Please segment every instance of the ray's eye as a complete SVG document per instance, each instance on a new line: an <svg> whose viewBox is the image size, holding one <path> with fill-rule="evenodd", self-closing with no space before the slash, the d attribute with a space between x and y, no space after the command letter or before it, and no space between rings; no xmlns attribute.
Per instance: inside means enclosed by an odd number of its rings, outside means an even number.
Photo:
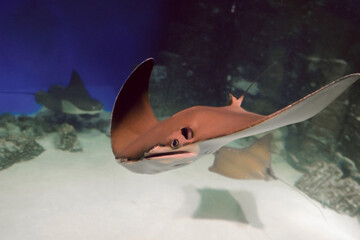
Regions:
<svg viewBox="0 0 360 240"><path fill-rule="evenodd" d="M175 139L171 141L170 146L172 149L175 149L179 147L179 140L177 139Z"/></svg>

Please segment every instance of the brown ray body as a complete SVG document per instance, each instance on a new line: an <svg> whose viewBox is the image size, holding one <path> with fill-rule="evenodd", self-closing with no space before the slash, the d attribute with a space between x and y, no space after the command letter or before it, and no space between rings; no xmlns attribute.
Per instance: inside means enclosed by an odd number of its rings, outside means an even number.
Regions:
<svg viewBox="0 0 360 240"><path fill-rule="evenodd" d="M237 99L230 94L230 105L223 107L199 106L192 107L179 112L167 119L160 122L156 119L149 102L148 92L150 75L154 64L154 59L147 59L133 71L119 92L112 111L111 128L111 143L113 152L119 163L132 171L140 173L156 173L173 169L189 164L207 154L214 153L226 144L236 139L245 137L269 131L287 125L303 121L317 114L329 104L352 84L360 78L359 73L349 75L334 81L314 92L278 111L266 116L249 112L241 107L243 96Z"/></svg>
<svg viewBox="0 0 360 240"><path fill-rule="evenodd" d="M271 159L270 146L271 134L268 134L254 142L251 146L243 149L239 149L227 147L223 147L215 153L215 159L213 165L209 169L210 171L215 172L226 177L237 179L258 180L269 180L274 179L273 172L271 166Z"/></svg>

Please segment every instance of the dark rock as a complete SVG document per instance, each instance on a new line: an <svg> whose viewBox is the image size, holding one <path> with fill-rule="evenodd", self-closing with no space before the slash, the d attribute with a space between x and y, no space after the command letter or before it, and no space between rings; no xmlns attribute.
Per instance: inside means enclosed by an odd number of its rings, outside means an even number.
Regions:
<svg viewBox="0 0 360 240"><path fill-rule="evenodd" d="M106 112L103 112L99 114L93 115L74 115L58 113L54 113L51 111L43 111L34 116L34 121L38 123L39 126L41 126L43 132L48 133L56 132L61 125L65 123L72 125L77 131L81 131L87 129L97 129L102 132L107 133L110 123L110 113Z"/></svg>
<svg viewBox="0 0 360 240"><path fill-rule="evenodd" d="M13 115L7 113L0 116L0 126L2 126L2 125L10 122L14 122L16 121L16 117Z"/></svg>
<svg viewBox="0 0 360 240"><path fill-rule="evenodd" d="M319 161L307 167L308 172L296 182L296 186L303 191L309 196L324 205L338 212L352 216L360 215L360 187L357 182L350 178L342 178L344 173L334 164L323 161Z"/></svg>
<svg viewBox="0 0 360 240"><path fill-rule="evenodd" d="M44 148L36 142L36 139L44 137L50 133L57 132L56 147L63 150L72 152L83 151L77 137L75 129L80 131L86 129L97 129L109 136L110 114L106 112L96 115L80 116L54 113L50 111L42 111L34 116L16 116L8 114L4 114L0 116L0 170L8 167L17 162L33 159L44 151Z"/></svg>
<svg viewBox="0 0 360 240"><path fill-rule="evenodd" d="M76 132L73 126L66 123L65 123L61 125L60 125L58 130L58 134L56 139L55 142L55 146L59 149L66 151L75 152L82 151L82 148L79 142L77 137Z"/></svg>
<svg viewBox="0 0 360 240"><path fill-rule="evenodd" d="M340 153L353 161L358 169L360 169L360 109L360 83L357 83L351 88L349 100L348 109L341 134L339 138L339 144L337 149Z"/></svg>
<svg viewBox="0 0 360 240"><path fill-rule="evenodd" d="M109 122L110 122L109 120L101 119L95 123L95 128L99 130L99 131L104 133L108 136L110 136L110 127Z"/></svg>
<svg viewBox="0 0 360 240"><path fill-rule="evenodd" d="M19 137L15 138L4 140L6 139L0 139L0 170L4 169L11 166L15 163L23 161L30 160L41 154L45 149L34 140L23 137Z"/></svg>
<svg viewBox="0 0 360 240"><path fill-rule="evenodd" d="M50 133L57 132L58 136L56 140L56 147L60 149L72 152L83 151L77 137L75 129L80 131L86 129L97 129L109 136L110 114L106 112L96 115L80 116L54 113L50 111L42 111L34 116L17 116L6 114L0 116L0 170L4 168L8 167L17 162L33 159L44 151L44 148L36 142L36 139L44 137Z"/></svg>
<svg viewBox="0 0 360 240"><path fill-rule="evenodd" d="M46 133L43 127L44 126L44 122L43 121L39 121L39 119L33 117L25 116L19 116L17 119L16 124L25 135L30 136L34 138L40 138L46 135Z"/></svg>
<svg viewBox="0 0 360 240"><path fill-rule="evenodd" d="M15 125L17 119L8 115L4 115L0 117L0 170L9 167L15 163L32 159L41 154L45 149L35 141L34 137L30 134L26 134L26 132L21 130L19 126Z"/></svg>
<svg viewBox="0 0 360 240"><path fill-rule="evenodd" d="M313 162L317 159L329 159L334 153L335 146L338 139L336 139L339 135L342 129L342 125L345 119L347 107L346 108L347 101L349 96L345 93L337 99L320 113L309 120L291 127L290 130L289 138L295 137L295 141L290 140L291 144L287 146L297 155L303 155L298 159L306 159L307 163ZM302 93L309 93L319 88L331 79L326 79L326 70L324 66L324 62L329 64L329 60L323 60L316 58L316 62L312 57L304 58L307 62L308 68L307 74L309 78L314 79L312 82L302 89ZM338 75L332 76L332 80L336 79L343 76L344 72L338 72ZM326 155L322 157L318 155L324 154ZM334 60L335 64L338 60ZM343 69L342 64L340 69Z"/></svg>
<svg viewBox="0 0 360 240"><path fill-rule="evenodd" d="M357 118L360 114L360 102L358 86L355 84L319 114L313 118L305 122L298 124L289 127L289 134L286 141L286 147L288 150L288 162L298 170L306 174L295 184L302 190L310 196L326 206L339 212L353 216L360 216L360 175L358 170L360 166L360 155L359 151L360 147L360 123ZM344 61L336 59L332 61L327 59L323 60L316 58L310 58L308 66L309 74L314 76L318 76L317 81L312 82L309 89L303 91L314 91L310 88L318 88L331 80L336 79L344 75L347 67Z"/></svg>

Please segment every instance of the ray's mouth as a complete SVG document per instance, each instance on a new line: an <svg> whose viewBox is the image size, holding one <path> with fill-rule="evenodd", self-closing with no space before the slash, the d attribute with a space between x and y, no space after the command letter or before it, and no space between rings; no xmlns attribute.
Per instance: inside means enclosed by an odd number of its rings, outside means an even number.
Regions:
<svg viewBox="0 0 360 240"><path fill-rule="evenodd" d="M143 159L148 160L152 160L173 159L173 160L177 159L181 159L193 157L197 155L197 147L187 146L188 147L183 147L180 149L175 150L169 147L157 145L148 151L144 153L143 158Z"/></svg>
<svg viewBox="0 0 360 240"><path fill-rule="evenodd" d="M193 155L193 153L185 151L176 151L172 152L167 152L151 153L145 154L144 158L147 159L160 158L171 157L187 155Z"/></svg>
<svg viewBox="0 0 360 240"><path fill-rule="evenodd" d="M127 158L121 157L116 157L117 162L120 163L126 163L137 162L143 160L161 159L166 158L177 158L181 157L182 158L186 158L194 156L196 154L186 151L178 151L174 152L167 152L149 153L145 153L145 154L142 158L136 159Z"/></svg>
<svg viewBox="0 0 360 240"><path fill-rule="evenodd" d="M116 159L118 163L122 164L139 162L144 160L148 160L171 161L177 161L183 159L187 159L192 158L197 156L199 152L199 150L198 146L189 146L185 147L182 149L174 150L169 147L166 147L158 145L152 148L143 154L143 155L136 158L132 158L117 156Z"/></svg>

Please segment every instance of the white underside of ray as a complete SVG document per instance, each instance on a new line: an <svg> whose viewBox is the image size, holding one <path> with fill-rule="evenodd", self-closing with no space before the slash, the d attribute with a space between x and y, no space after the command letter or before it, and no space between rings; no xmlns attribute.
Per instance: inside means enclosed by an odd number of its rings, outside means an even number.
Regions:
<svg viewBox="0 0 360 240"><path fill-rule="evenodd" d="M101 110L96 110L90 111L82 110L77 107L69 101L65 100L61 100L62 112L69 114L86 114L93 115L102 112L102 108Z"/></svg>
<svg viewBox="0 0 360 240"><path fill-rule="evenodd" d="M269 115L261 121L246 129L233 134L200 142L199 141L200 152L204 154L210 154L215 152L226 144L234 140L266 132L285 126L307 120L320 112L333 101L351 85L360 78L360 74L358 73L346 76L331 83L310 94L290 105L274 113Z"/></svg>

